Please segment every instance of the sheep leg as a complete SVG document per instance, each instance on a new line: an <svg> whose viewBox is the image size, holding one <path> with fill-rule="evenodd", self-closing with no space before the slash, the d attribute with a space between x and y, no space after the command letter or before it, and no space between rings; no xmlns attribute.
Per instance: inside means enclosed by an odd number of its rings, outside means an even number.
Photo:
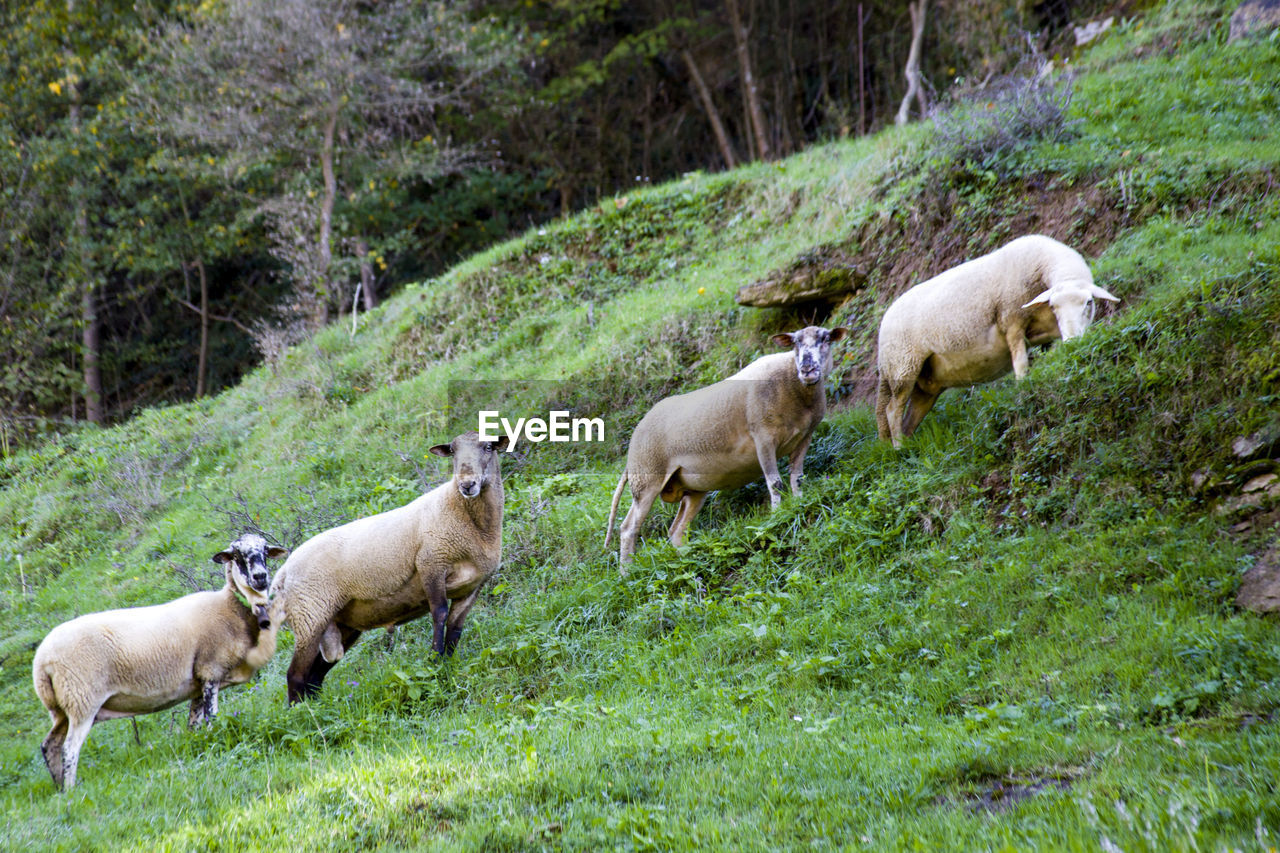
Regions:
<svg viewBox="0 0 1280 853"><path fill-rule="evenodd" d="M65 791L75 786L76 773L80 751L94 722L96 712L70 724L62 747L62 786Z"/></svg>
<svg viewBox="0 0 1280 853"><path fill-rule="evenodd" d="M890 386L890 397L885 408L885 413L891 440L895 449L900 447L904 434L903 424L909 401L915 386L914 377L910 382L904 383L896 387Z"/></svg>
<svg viewBox="0 0 1280 853"><path fill-rule="evenodd" d="M193 729L199 725L208 723L217 712L217 706L218 684L217 680L205 680L202 685L201 695L192 700L190 707L188 727Z"/></svg>
<svg viewBox="0 0 1280 853"><path fill-rule="evenodd" d="M782 483L778 469L776 454L776 447L771 436L764 431L754 437L758 462L764 475L771 502L771 509L777 509L781 502Z"/></svg>
<svg viewBox="0 0 1280 853"><path fill-rule="evenodd" d="M627 566L633 561L637 538L640 529L658 495L658 490L633 491L633 502L620 527L620 559L621 573L625 576L627 572Z"/></svg>
<svg viewBox="0 0 1280 853"><path fill-rule="evenodd" d="M790 485L792 494L797 497L801 494L800 481L803 475L803 468L804 460L811 442L813 433L811 432L802 438L801 442L792 453L789 459L790 475Z"/></svg>
<svg viewBox="0 0 1280 853"><path fill-rule="evenodd" d="M41 745L42 755L56 787L63 788L63 746L67 735L69 722L67 715L60 711L50 711L53 722L53 726Z"/></svg>
<svg viewBox="0 0 1280 853"><path fill-rule="evenodd" d="M429 568L419 567L419 574L425 578L432 578L424 584L433 625L432 647L437 656L443 656L445 652L445 643L446 621L449 615L450 603L448 598L444 579L448 571L448 565Z"/></svg>
<svg viewBox="0 0 1280 853"><path fill-rule="evenodd" d="M889 388L889 384L885 379L880 378L877 389L876 408L877 430L879 439L888 441L892 438L887 410L892 396Z"/></svg>
<svg viewBox="0 0 1280 853"><path fill-rule="evenodd" d="M479 586L464 598L452 602L446 622L446 632L444 636L444 655L452 655L460 640L464 623L481 590Z"/></svg>
<svg viewBox="0 0 1280 853"><path fill-rule="evenodd" d="M316 660L319 656L319 648L320 636L318 632L307 636L295 630L296 643L294 653L286 676L288 704L292 705L317 693L319 689L319 682L311 683L311 671ZM323 674L319 679L323 681Z"/></svg>
<svg viewBox="0 0 1280 853"><path fill-rule="evenodd" d="M1025 325L1015 324L1006 331L1005 337L1011 354L1012 365L1016 379L1021 380L1027 375L1029 368L1025 330Z"/></svg>
<svg viewBox="0 0 1280 853"><path fill-rule="evenodd" d="M1027 328L1024 324L1016 323L1005 329L1005 342L1009 347L1009 354L1014 365L1014 378L1023 379L1030 368L1030 363L1027 359Z"/></svg>
<svg viewBox="0 0 1280 853"><path fill-rule="evenodd" d="M926 414L932 409L941 392L931 393L924 390L917 385L912 391L902 421L902 435L909 436L913 434Z"/></svg>
<svg viewBox="0 0 1280 853"><path fill-rule="evenodd" d="M707 493L686 491L682 496L679 509L669 531L669 540L674 547L679 548L683 544L684 536L691 521L698 512L706 498Z"/></svg>
<svg viewBox="0 0 1280 853"><path fill-rule="evenodd" d="M341 654L337 655L334 660L330 660L322 654L317 655L308 669L305 676L307 695L310 696L318 693L328 672L338 663L349 649L354 645L361 635L362 631L336 623L331 623L325 633L336 627L341 647ZM326 634L322 634L322 644L324 640Z"/></svg>

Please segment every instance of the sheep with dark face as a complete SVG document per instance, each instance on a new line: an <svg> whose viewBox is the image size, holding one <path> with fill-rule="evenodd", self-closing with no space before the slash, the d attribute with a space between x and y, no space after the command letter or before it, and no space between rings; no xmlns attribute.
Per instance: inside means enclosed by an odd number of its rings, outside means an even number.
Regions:
<svg viewBox="0 0 1280 853"><path fill-rule="evenodd" d="M903 438L911 435L945 389L985 383L1013 371L1017 379L1025 378L1029 366L1027 347L1079 337L1093 320L1096 298L1118 302L1118 298L1095 284L1088 265L1077 251L1045 235L1030 235L1013 240L1000 249L957 266L904 292L885 312L879 331L877 418L879 435L899 447Z"/></svg>
<svg viewBox="0 0 1280 853"><path fill-rule="evenodd" d="M483 585L500 564L504 495L498 457L509 441L504 437L495 442L482 441L471 431L430 449L430 453L453 458L453 478L404 506L321 532L298 547L278 572L272 589L295 636L295 648L287 676L287 698L291 704L318 692L327 673L365 631L378 627L389 628L429 614L433 622L433 649L439 654L451 654L459 641L464 622Z"/></svg>
<svg viewBox="0 0 1280 853"><path fill-rule="evenodd" d="M789 454L791 493L799 495L804 458L814 431L826 412L825 380L833 367L830 346L846 337L847 329L811 326L794 333L775 335L772 342L793 351L761 357L728 379L694 391L660 400L641 420L632 435L624 471L613 496L605 542L607 548L623 487L630 481L633 502L620 527L620 561L623 575L632 561L639 529L657 498L681 504L669 530L669 541L679 548L689 524L710 491L737 488L764 475L772 509L780 505L782 485L776 460Z"/></svg>
<svg viewBox="0 0 1280 853"><path fill-rule="evenodd" d="M225 566L226 583L221 590L198 592L161 605L120 609L84 615L55 627L39 645L32 665L35 691L49 712L54 725L42 745L42 753L55 784L65 789L74 786L79 753L91 727L97 722L163 710L184 701L191 701L189 725L195 727L216 715L219 688L248 681L274 654L279 623L268 599L270 579L265 560L285 556L287 550L269 545L261 536L246 533L212 558Z"/></svg>

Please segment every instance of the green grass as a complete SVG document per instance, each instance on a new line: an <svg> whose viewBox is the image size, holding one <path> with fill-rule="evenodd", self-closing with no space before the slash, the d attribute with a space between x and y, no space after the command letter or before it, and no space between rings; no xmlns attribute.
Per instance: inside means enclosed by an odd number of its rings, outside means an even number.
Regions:
<svg viewBox="0 0 1280 853"><path fill-rule="evenodd" d="M1238 581L1276 531L1232 532L1245 511L1227 508L1246 474L1230 442L1280 418L1280 195L1273 190L1280 50L1275 39L1225 46L1226 4L1178 2L1126 23L1078 61L1071 134L979 163L946 163L925 125L815 148L789 160L643 190L474 257L442 277L411 288L350 327L332 327L216 399L146 412L124 426L63 434L0 459L0 802L6 849L794 849L1272 849L1280 832L1279 644L1274 620L1234 609ZM48 720L30 688L30 656L48 628L80 612L163 600L218 580L209 556L250 523L291 544L338 522L401 504L448 475L426 448L449 437L448 383L458 379L556 379L613 428L605 453L541 446L504 461L507 503L503 567L475 609L455 659L435 661L422 623L400 629L393 649L374 631L334 670L317 701L286 709L283 686L291 639L251 685L226 691L212 727L188 733L182 709L92 730L73 793L57 795L37 753ZM866 369L877 320L891 295L945 262L930 251L985 251L1054 197L1050 185L1091 194L1040 222L1098 246L1095 275L1124 301L1081 338L1037 356L1030 378L948 393L900 453L879 442L865 400L838 399L807 458L805 492L770 515L762 484L710 498L679 553L661 537L672 509L656 508L628 579L601 541L626 433L656 398L718 379L766 351L766 337L800 318L735 306L733 292L822 243L838 244L869 263L867 290L831 318L854 329L838 361L846 390Z"/></svg>

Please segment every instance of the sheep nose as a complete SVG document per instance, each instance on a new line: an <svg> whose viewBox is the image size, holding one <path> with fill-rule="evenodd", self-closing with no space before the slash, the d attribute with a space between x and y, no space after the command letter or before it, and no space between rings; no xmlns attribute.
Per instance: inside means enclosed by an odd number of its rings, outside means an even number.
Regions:
<svg viewBox="0 0 1280 853"><path fill-rule="evenodd" d="M251 577L251 585L257 590L261 591L266 589L269 583L269 576L264 572L260 573L254 573Z"/></svg>
<svg viewBox="0 0 1280 853"><path fill-rule="evenodd" d="M474 480L464 480L459 483L460 492L466 497L475 497L479 492L479 484Z"/></svg>

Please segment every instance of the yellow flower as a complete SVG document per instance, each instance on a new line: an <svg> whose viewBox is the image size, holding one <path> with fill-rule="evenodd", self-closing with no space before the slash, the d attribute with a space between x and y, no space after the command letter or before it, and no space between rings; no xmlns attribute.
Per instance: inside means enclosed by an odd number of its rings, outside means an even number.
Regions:
<svg viewBox="0 0 1280 853"><path fill-rule="evenodd" d="M705 292L705 287L699 287L697 291L698 295L703 295Z"/></svg>
<svg viewBox="0 0 1280 853"><path fill-rule="evenodd" d="M61 95L61 87L60 83L55 81L48 84L49 89L56 95Z"/></svg>

